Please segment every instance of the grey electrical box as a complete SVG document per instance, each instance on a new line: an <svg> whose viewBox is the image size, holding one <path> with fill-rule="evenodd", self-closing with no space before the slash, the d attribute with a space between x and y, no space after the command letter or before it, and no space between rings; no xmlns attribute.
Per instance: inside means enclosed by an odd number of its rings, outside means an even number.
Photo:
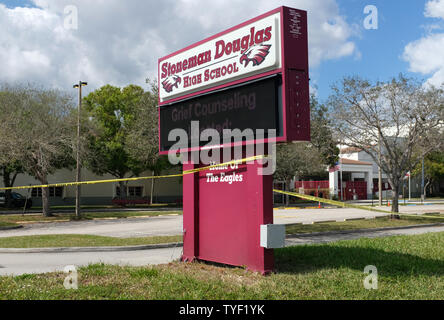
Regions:
<svg viewBox="0 0 444 320"><path fill-rule="evenodd" d="M280 248L284 247L285 243L285 225L279 224L270 224L266 225L260 225L260 246L268 249L275 248Z"/></svg>

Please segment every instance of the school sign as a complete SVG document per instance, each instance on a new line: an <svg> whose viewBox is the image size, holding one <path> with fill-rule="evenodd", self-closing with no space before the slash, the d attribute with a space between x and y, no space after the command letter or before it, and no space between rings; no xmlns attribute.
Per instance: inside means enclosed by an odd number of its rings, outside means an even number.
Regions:
<svg viewBox="0 0 444 320"><path fill-rule="evenodd" d="M194 129L199 134L208 127L222 133L226 130L238 129L243 132L248 129L252 133L239 140L241 145L266 145L271 142L310 141L310 131L307 18L306 11L285 7L280 7L164 57L158 60L159 98L159 152L164 155L174 149L188 159L190 151L202 151L208 149L208 144L193 144L191 139L182 142L170 141L170 133L176 129L184 130L192 138ZM267 273L274 269L273 249L276 244L276 235L283 237L283 229L273 224L272 176L257 174L264 166L262 162L222 166L185 175L183 180L184 212L184 251L182 259L186 261L196 259L212 261L234 265L246 265L249 269ZM237 143L231 141L220 141L210 146L212 150L231 150ZM183 166L184 171L205 167L205 163L188 161ZM260 131L272 130L275 134L272 140L270 136L256 134ZM258 155L267 156L266 151ZM230 160L238 160L233 156Z"/></svg>

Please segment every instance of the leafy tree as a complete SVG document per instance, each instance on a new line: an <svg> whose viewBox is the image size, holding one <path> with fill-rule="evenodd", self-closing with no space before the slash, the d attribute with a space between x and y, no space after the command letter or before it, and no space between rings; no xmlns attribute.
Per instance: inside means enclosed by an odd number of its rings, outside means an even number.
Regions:
<svg viewBox="0 0 444 320"><path fill-rule="evenodd" d="M84 105L94 129L88 132L87 156L85 160L86 166L95 173L101 175L107 173L117 178L123 178L127 176L139 175L145 169L143 163L129 154L126 144L128 140L127 136L129 124L135 121L135 118L141 115L141 107L143 100L147 98L142 88L135 85L130 85L122 89L111 85L107 85L90 93L84 100ZM126 198L126 184L120 181L120 196Z"/></svg>
<svg viewBox="0 0 444 320"><path fill-rule="evenodd" d="M333 133L331 127L331 121L328 115L328 107L318 102L315 96L311 95L311 109L311 144L316 148L320 155L322 164L331 167L335 165L339 158L339 150L336 139L333 138Z"/></svg>
<svg viewBox="0 0 444 320"><path fill-rule="evenodd" d="M442 127L443 121L444 92L440 89L429 87L400 75L388 82L379 82L372 84L367 80L357 77L345 77L340 84L332 86L334 92L329 99L329 106L335 131L342 144L364 150L378 165L387 176L393 190L392 212L399 212L398 202L399 192L403 177L412 168L428 153L441 147L444 140ZM379 158L379 148L381 148L381 155Z"/></svg>
<svg viewBox="0 0 444 320"><path fill-rule="evenodd" d="M295 144L282 144L277 146L277 163L276 170L274 174L274 178L284 181L286 189L290 190L290 181L295 176L299 177L316 175L323 176L326 172L326 168L335 164L338 159L339 150L335 141L330 127L330 123L327 114L327 108L318 102L315 96L311 96L310 104L311 112L311 143L303 142ZM289 200L287 196L286 201L288 205Z"/></svg>
<svg viewBox="0 0 444 320"><path fill-rule="evenodd" d="M150 91L144 93L137 109L137 115L128 123L128 127L126 139L125 149L131 157L135 159L143 165L141 166L151 171L152 175L160 175L163 171L171 168L172 166L169 162L167 156L160 156L158 148L158 89L156 83L148 80ZM155 179L151 179L151 193L150 197L152 204L153 200L155 185Z"/></svg>
<svg viewBox="0 0 444 320"><path fill-rule="evenodd" d="M444 151L435 151L428 154L424 159L424 177L426 181L423 192L425 193L428 187L430 186L430 193L428 194L433 194L433 187L434 183L439 181L444 178ZM419 162L412 172L412 176L421 176L422 172L422 164Z"/></svg>
<svg viewBox="0 0 444 320"><path fill-rule="evenodd" d="M284 181L286 190L290 190L290 183L294 176L301 177L320 173L320 171L325 171L326 167L322 162L319 151L311 144L302 142L295 144L282 144L277 146L276 159L276 170L273 178ZM286 203L288 204L289 200L286 196Z"/></svg>

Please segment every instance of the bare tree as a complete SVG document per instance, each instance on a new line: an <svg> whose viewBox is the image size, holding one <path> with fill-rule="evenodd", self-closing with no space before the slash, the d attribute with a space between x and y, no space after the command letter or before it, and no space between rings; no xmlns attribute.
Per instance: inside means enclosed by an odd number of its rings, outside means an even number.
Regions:
<svg viewBox="0 0 444 320"><path fill-rule="evenodd" d="M361 149L368 153L387 176L393 190L393 201L392 212L399 212L398 204L399 190L406 173L413 168L427 154L433 150L442 147L443 139L443 117L444 95L443 90L432 87L425 87L420 83L401 75L388 82L378 82L372 85L369 81L356 77L345 77L339 85L333 86L334 94L329 97L329 104L332 124L339 140L342 144ZM378 146L381 145L382 153L379 162L378 153Z"/></svg>
<svg viewBox="0 0 444 320"><path fill-rule="evenodd" d="M72 98L60 91L43 89L30 85L24 86L15 86L14 92L18 96L11 105L9 110L11 122L5 125L9 132L7 136L9 157L19 160L24 170L43 184L48 184L48 176L61 168L68 167L73 164L72 151L71 146L75 131L75 124L72 120ZM43 215L50 216L49 199L49 188L42 188L42 197Z"/></svg>
<svg viewBox="0 0 444 320"><path fill-rule="evenodd" d="M16 144L15 133L14 129L17 125L17 120L14 116L14 109L21 103L23 95L21 90L17 87L11 86L5 83L0 86L0 137L2 137L0 144L0 176L2 176L4 187L8 188L14 185L17 175L23 172L23 168L20 161L20 157L17 153L13 152ZM11 190L5 190L6 205L9 206L11 199Z"/></svg>

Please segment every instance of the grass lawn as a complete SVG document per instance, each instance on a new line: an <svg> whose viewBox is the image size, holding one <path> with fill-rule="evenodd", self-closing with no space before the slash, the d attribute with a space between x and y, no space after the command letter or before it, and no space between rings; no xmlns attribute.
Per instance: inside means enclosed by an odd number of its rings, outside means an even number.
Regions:
<svg viewBox="0 0 444 320"><path fill-rule="evenodd" d="M140 245L182 242L182 236L156 236L137 238L121 238L100 236L73 234L66 234L62 235L45 235L25 236L0 238L0 248L33 248L56 247L84 247L107 246L121 246Z"/></svg>
<svg viewBox="0 0 444 320"><path fill-rule="evenodd" d="M99 264L79 268L79 290L66 290L63 285L66 273L57 273L11 277L0 277L0 299L174 299L420 299L443 299L444 287L444 232L410 236L401 236L372 239L349 240L326 244L297 246L280 249L275 251L277 273L266 277L238 268L221 267L202 263L182 263L176 262L165 265L141 267L124 267ZM367 275L363 272L366 265L375 265L378 271L378 290L368 290L364 288L363 281Z"/></svg>
<svg viewBox="0 0 444 320"><path fill-rule="evenodd" d="M420 216L401 216L399 220L391 219L388 217L380 217L373 219L368 219L356 220L341 222L323 222L310 225L301 225L303 224L290 225L286 227L286 234L307 233L319 232L338 231L361 229L381 228L388 227L399 227L420 224L425 224L444 223L444 219L444 215L440 215L443 219L422 217Z"/></svg>
<svg viewBox="0 0 444 320"><path fill-rule="evenodd" d="M177 203L155 203L151 204L140 204L128 205L127 208L147 208L168 207L178 207ZM83 205L82 204L81 209L113 209L118 208L117 206L113 205ZM70 209L74 210L75 209L75 205L62 205L58 206L54 205L56 206L51 206L51 209L57 210L62 209ZM35 210L40 210L43 208L40 206L33 206L32 209Z"/></svg>
<svg viewBox="0 0 444 320"><path fill-rule="evenodd" d="M90 219L99 218L125 218L141 216L157 216L161 215L182 214L182 211L117 211L115 212L86 212L82 214L82 218L86 220ZM25 223L34 222L53 222L71 220L75 219L75 214L57 214L52 217L44 217L40 214L27 214L23 215L19 214L13 215L0 215L0 222L17 223L19 224L25 222Z"/></svg>
<svg viewBox="0 0 444 320"><path fill-rule="evenodd" d="M3 228L18 226L16 223L6 222L4 222L0 221L0 229Z"/></svg>

